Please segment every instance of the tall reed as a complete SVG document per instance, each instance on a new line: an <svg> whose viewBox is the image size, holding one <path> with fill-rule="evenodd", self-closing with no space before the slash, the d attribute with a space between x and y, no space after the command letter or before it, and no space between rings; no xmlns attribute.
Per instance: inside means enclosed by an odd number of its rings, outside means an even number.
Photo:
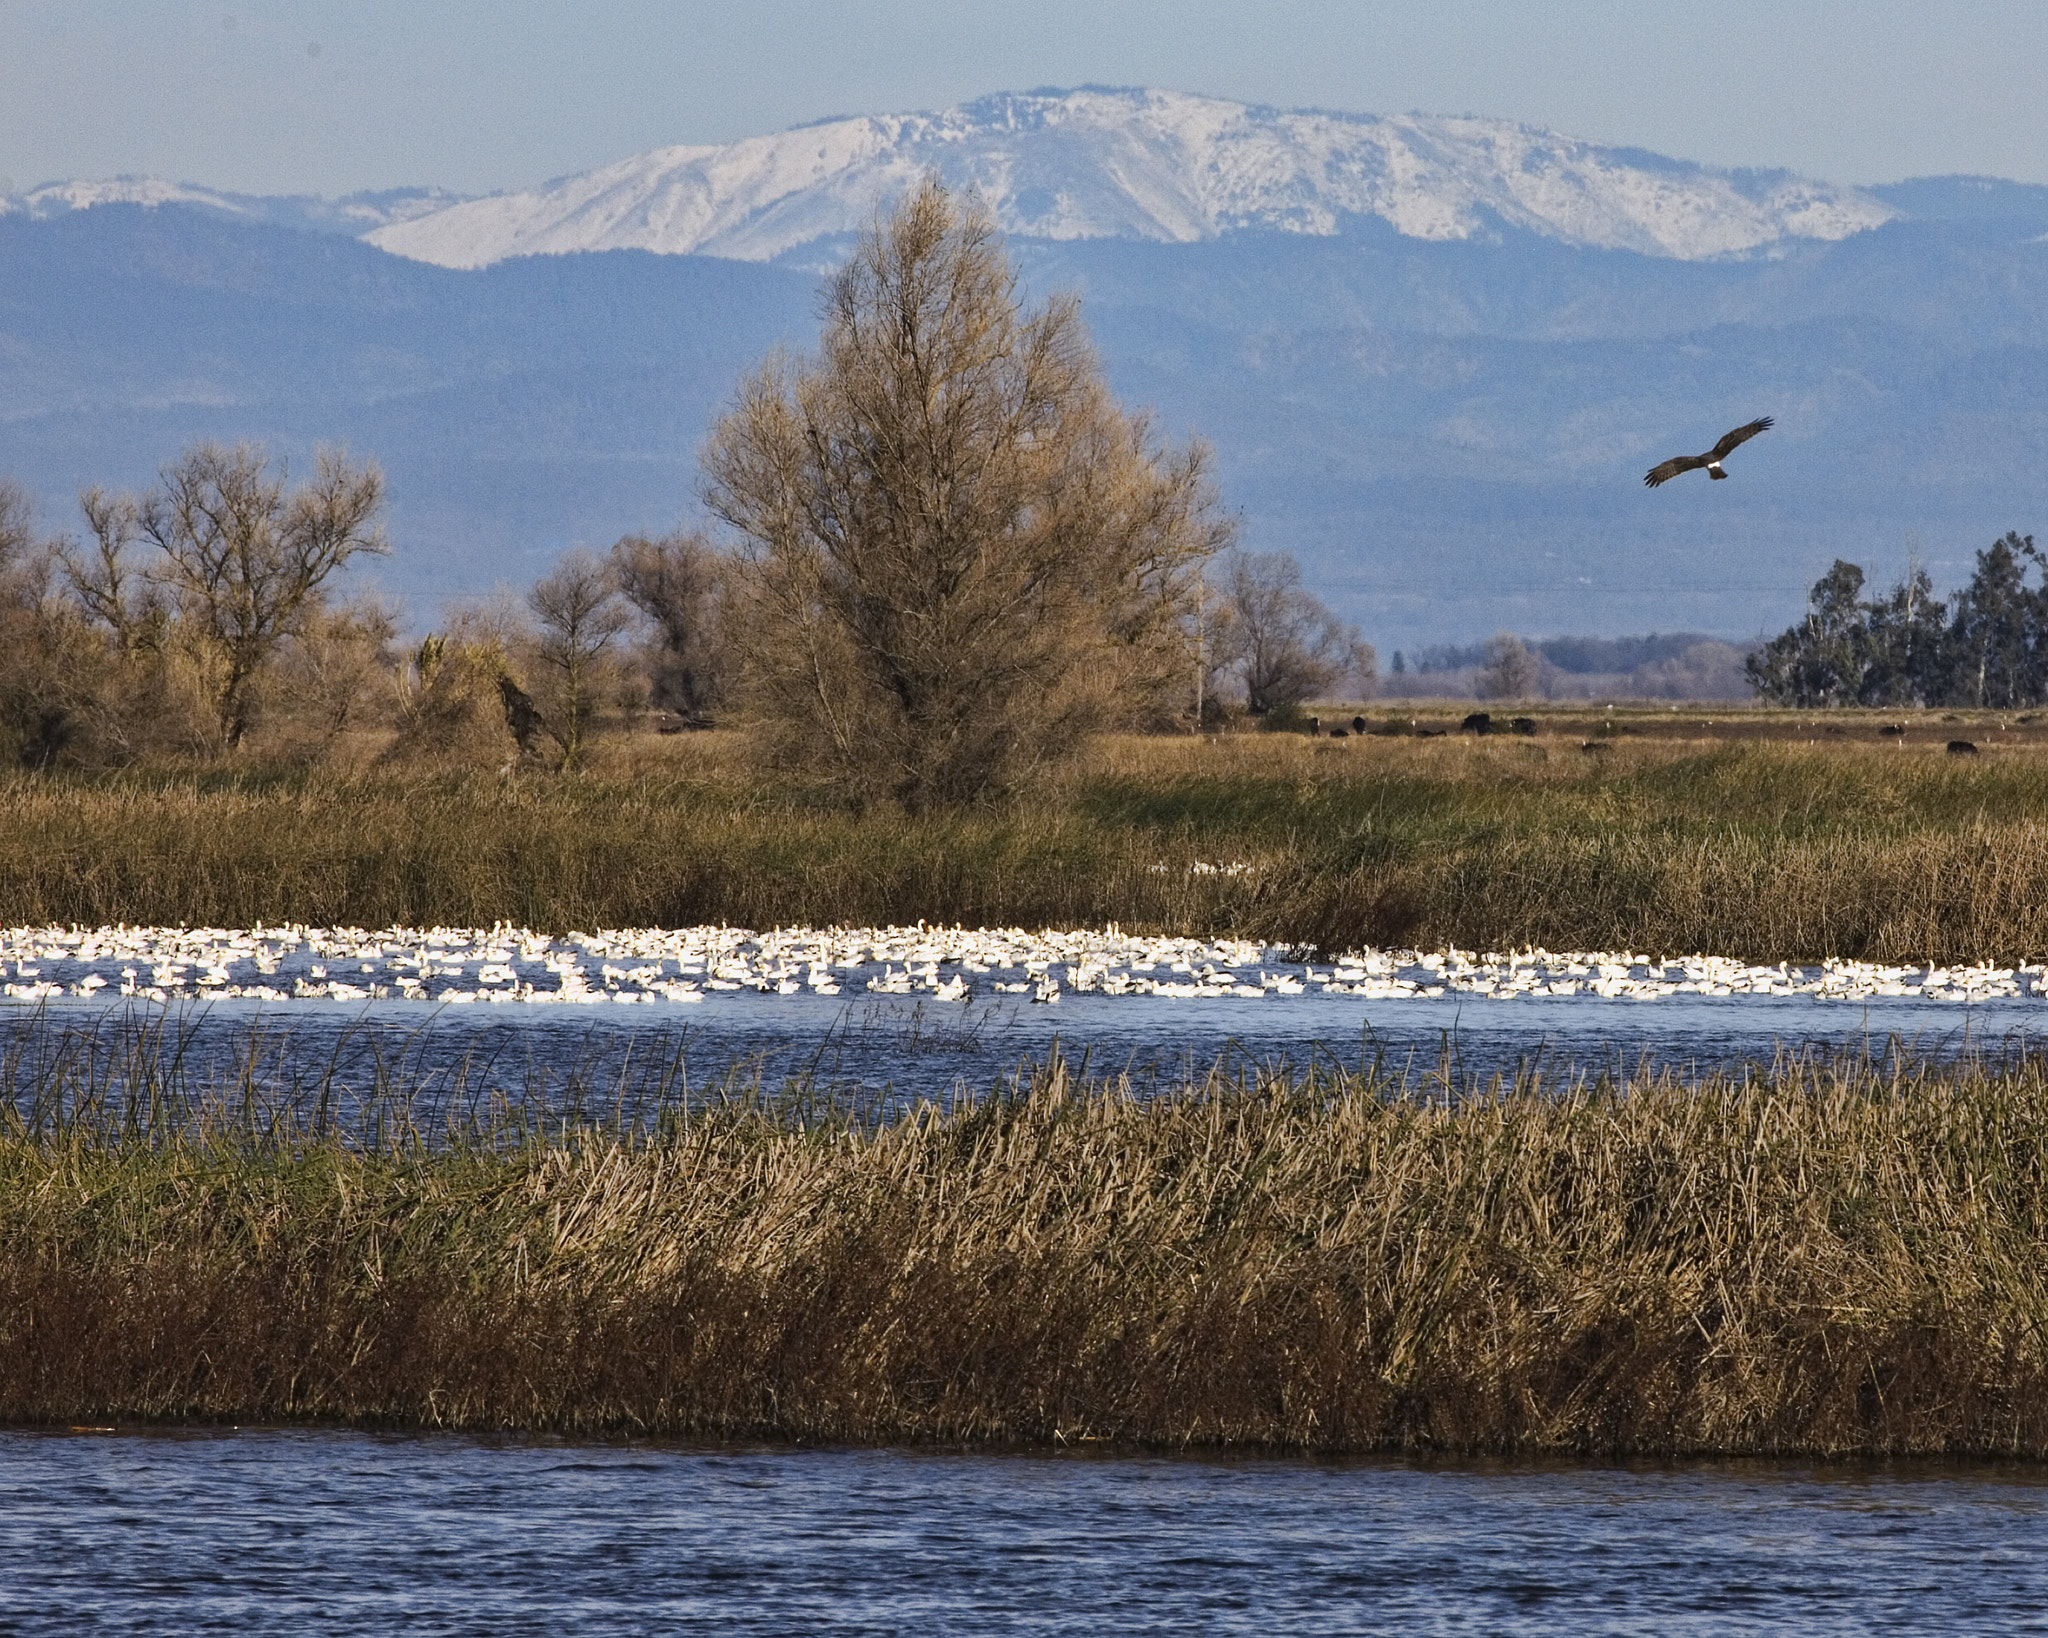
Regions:
<svg viewBox="0 0 2048 1638"><path fill-rule="evenodd" d="M854 815L702 750L695 761L582 778L228 773L0 782L0 923L487 925L503 920L551 931L714 922L748 926L931 922L1044 927L1117 922L1134 930L1246 936L1335 952L1358 944L1701 951L1768 961L1849 957L1896 962L2021 961L2048 956L2048 762L2021 751L1972 763L1870 747L1622 745L1612 752L1490 740L1314 742L1275 734L1216 745L1142 740L1110 742L1082 772L1001 808L913 818L883 810Z"/></svg>
<svg viewBox="0 0 2048 1638"><path fill-rule="evenodd" d="M1524 1079L1449 1095L1360 1075L1219 1075L1150 1099L1055 1062L1025 1085L887 1115L758 1095L669 1093L623 1118L541 1118L531 1109L425 1117L401 1100L343 1126L247 1097L27 1100L0 1137L0 1419L259 1418L867 1441L1136 1442L1330 1450L2048 1454L2048 1075L2038 1061L1933 1070L1797 1060L1690 1084L1666 1076L1562 1088Z"/></svg>

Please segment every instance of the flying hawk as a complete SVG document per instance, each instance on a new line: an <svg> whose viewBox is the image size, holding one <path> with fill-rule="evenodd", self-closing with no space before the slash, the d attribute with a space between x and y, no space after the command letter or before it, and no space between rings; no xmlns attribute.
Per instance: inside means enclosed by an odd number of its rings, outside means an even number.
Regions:
<svg viewBox="0 0 2048 1638"><path fill-rule="evenodd" d="M1647 473L1644 482L1651 487L1655 487L1684 472L1704 467L1712 479L1719 480L1727 477L1720 463L1741 444L1773 426L1773 418L1766 416L1729 432L1705 455L1673 457L1654 467Z"/></svg>

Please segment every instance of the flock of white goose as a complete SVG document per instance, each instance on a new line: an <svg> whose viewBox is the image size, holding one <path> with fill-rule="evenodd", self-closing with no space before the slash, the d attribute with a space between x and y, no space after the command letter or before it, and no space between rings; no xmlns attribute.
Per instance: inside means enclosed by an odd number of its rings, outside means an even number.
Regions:
<svg viewBox="0 0 2048 1638"><path fill-rule="evenodd" d="M1377 999L1558 997L1789 996L1856 1001L1890 998L1967 1002L2048 995L2048 966L1921 968L1838 961L1812 966L1753 966L1711 955L1657 960L1631 953L1361 951L1332 960L1298 962L1281 950L1244 941L1138 937L1117 930L1038 932L927 927L753 931L721 927L620 930L555 939L503 924L488 930L452 928L367 930L289 925L248 929L22 927L0 930L0 995L17 1004L110 999L479 1003L702 1002L711 991L749 991L772 995L912 995L947 1002L1008 995L1055 1003L1063 993L1241 1000L1309 994Z"/></svg>

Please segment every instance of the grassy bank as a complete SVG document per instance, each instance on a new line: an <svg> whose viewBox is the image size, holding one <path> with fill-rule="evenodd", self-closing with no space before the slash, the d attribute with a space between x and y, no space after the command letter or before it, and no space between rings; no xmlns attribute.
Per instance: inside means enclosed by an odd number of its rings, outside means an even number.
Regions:
<svg viewBox="0 0 2048 1638"><path fill-rule="evenodd" d="M1000 810L924 819L839 812L802 788L747 774L731 737L700 734L646 745L583 777L213 772L76 781L20 777L0 785L0 922L486 926L501 919L546 930L720 921L738 925L949 923L1038 926L1117 923L1136 929L1250 936L1285 943L1636 949L1651 954L1705 951L1767 961L1835 956L1896 961L2019 961L2048 953L2048 747L2015 745L1965 760L1930 745L1721 743L1615 738L1591 752L1564 738L1110 740L1080 769Z"/></svg>
<svg viewBox="0 0 2048 1638"><path fill-rule="evenodd" d="M1053 1070L1017 1093L873 1123L747 1099L666 1108L634 1125L435 1117L433 1143L410 1133L401 1107L347 1137L234 1105L198 1115L169 1095L10 1127L0 1139L0 1420L287 1419L867 1441L1135 1441L1333 1450L1931 1453L2048 1457L2048 1081L2039 1065L1922 1074L1792 1065L1749 1078L1583 1091L1497 1086L1491 1098L1434 1102L1365 1080L1215 1081L1151 1102Z"/></svg>

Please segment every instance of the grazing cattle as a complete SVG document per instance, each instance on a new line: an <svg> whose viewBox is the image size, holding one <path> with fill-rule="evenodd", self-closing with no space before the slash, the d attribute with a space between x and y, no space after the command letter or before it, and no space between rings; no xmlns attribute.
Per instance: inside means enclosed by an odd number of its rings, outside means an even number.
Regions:
<svg viewBox="0 0 2048 1638"><path fill-rule="evenodd" d="M1946 753L1952 756L1974 756L1979 754L1979 747L1974 743L1967 740L1958 739L1949 741L1946 746Z"/></svg>

